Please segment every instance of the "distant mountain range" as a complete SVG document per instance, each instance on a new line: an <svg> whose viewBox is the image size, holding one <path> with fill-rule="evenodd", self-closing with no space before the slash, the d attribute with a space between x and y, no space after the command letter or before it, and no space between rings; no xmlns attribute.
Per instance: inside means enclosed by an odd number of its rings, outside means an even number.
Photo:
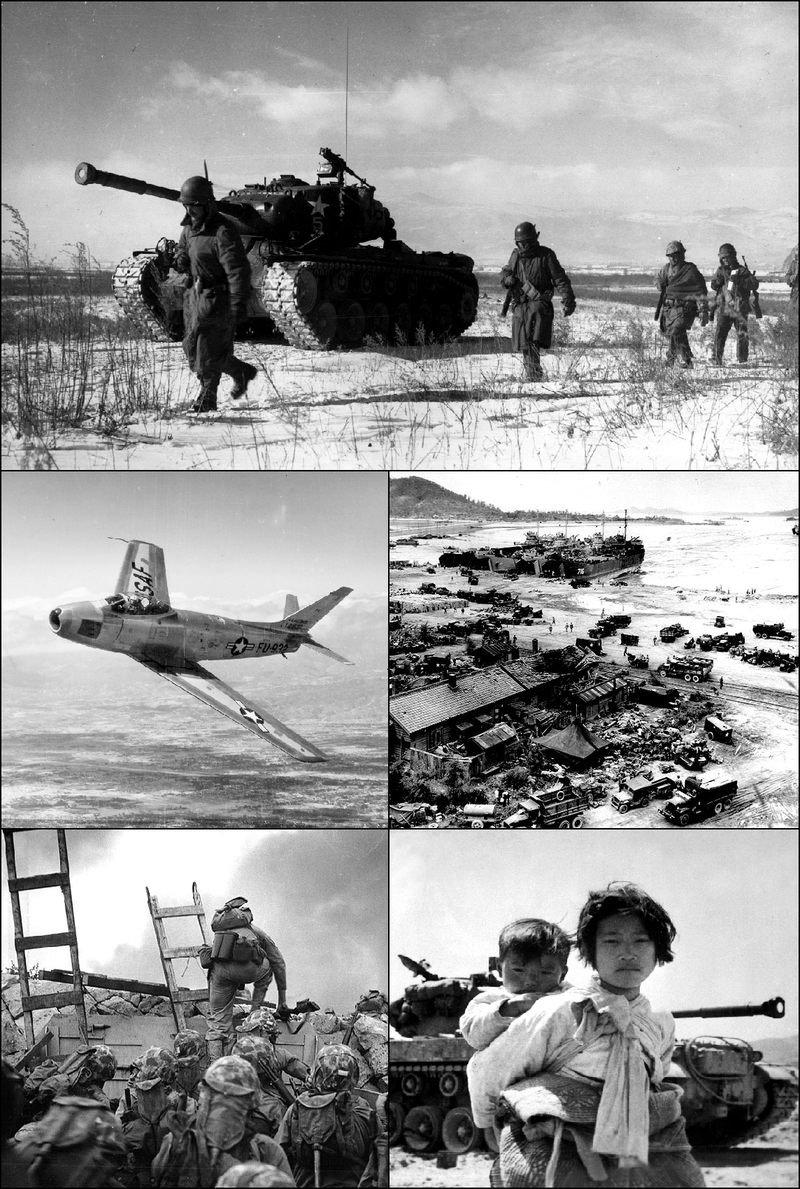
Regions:
<svg viewBox="0 0 800 1189"><path fill-rule="evenodd" d="M390 480L390 516L399 518L479 520L488 521L517 519L532 520L539 514L551 519L562 519L565 513L563 509L535 509L507 511L485 502L470 498L448 490L435 482L415 476L409 476ZM628 508L628 518L668 521L685 516L699 515L675 508ZM788 517L797 515L797 509L762 513L747 513L747 517L754 516ZM569 512L569 517L574 520L583 519L587 520L598 519L597 509L584 512ZM717 512L700 515L731 516L731 513ZM612 515L607 515L606 519L622 519L619 512Z"/></svg>
<svg viewBox="0 0 800 1189"><path fill-rule="evenodd" d="M543 243L555 250L562 263L573 267L616 264L654 271L664 263L664 248L671 239L680 238L687 248L687 258L706 271L716 266L718 247L724 242L732 242L753 269L779 271L798 238L798 210L787 206L765 212L741 206L675 213L670 211L643 211L626 214L601 208L566 211L532 204L527 210L469 203L460 191L451 203L417 191L403 196L402 191L390 200L400 238L418 250L457 250L469 253L479 266L492 267L506 262L513 246L513 229L524 217L535 221Z"/></svg>
<svg viewBox="0 0 800 1189"><path fill-rule="evenodd" d="M784 1038L768 1038L752 1042L754 1047L763 1053L765 1061L777 1064L787 1064L797 1066L799 1059L799 1043L800 1039L797 1035Z"/></svg>

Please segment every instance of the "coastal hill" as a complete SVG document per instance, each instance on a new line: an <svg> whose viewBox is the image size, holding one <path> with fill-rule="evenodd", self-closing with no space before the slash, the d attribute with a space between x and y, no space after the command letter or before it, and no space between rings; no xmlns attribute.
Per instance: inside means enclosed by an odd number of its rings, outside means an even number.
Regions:
<svg viewBox="0 0 800 1189"><path fill-rule="evenodd" d="M432 481L414 476L390 480L390 516L394 518L443 519L488 521L534 521L538 515L548 520L560 521L567 517L571 522L584 521L594 522L599 519L597 511L578 513L555 509L534 509L506 511L489 504L452 492ZM685 523L671 515L651 515L628 518L653 523ZM606 515L608 522L622 522L623 517L618 515Z"/></svg>

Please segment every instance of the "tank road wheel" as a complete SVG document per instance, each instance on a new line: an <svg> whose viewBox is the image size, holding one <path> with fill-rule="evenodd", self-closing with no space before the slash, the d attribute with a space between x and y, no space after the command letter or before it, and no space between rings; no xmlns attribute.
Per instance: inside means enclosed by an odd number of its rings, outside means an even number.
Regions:
<svg viewBox="0 0 800 1189"><path fill-rule="evenodd" d="M421 1074L415 1073L408 1073L402 1076L401 1085L402 1093L408 1097L419 1097L423 1092L425 1083L425 1079Z"/></svg>
<svg viewBox="0 0 800 1189"><path fill-rule="evenodd" d="M403 1142L404 1124L406 1114L405 1110L401 1104L393 1101L389 1101L387 1110L388 1122L388 1134L390 1146L396 1146Z"/></svg>
<svg viewBox="0 0 800 1189"><path fill-rule="evenodd" d="M334 341L338 327L338 318L335 306L330 302L323 302L318 308L313 320L314 330L316 337L323 345L328 346Z"/></svg>
<svg viewBox="0 0 800 1189"><path fill-rule="evenodd" d="M492 1127L482 1129L485 1143L488 1150L496 1154L499 1154L499 1144L493 1128Z"/></svg>
<svg viewBox="0 0 800 1189"><path fill-rule="evenodd" d="M418 308L414 316L414 329L415 341L421 327L424 341L427 341L430 334L433 323L433 311L430 305L424 301Z"/></svg>
<svg viewBox="0 0 800 1189"><path fill-rule="evenodd" d="M418 279L412 276L407 281L406 288L406 292L409 297L412 298L416 297L419 286Z"/></svg>
<svg viewBox="0 0 800 1189"><path fill-rule="evenodd" d="M471 290L465 290L460 297L458 312L460 321L467 327L473 323L477 310L477 300L474 294Z"/></svg>
<svg viewBox="0 0 800 1189"><path fill-rule="evenodd" d="M369 296L372 292L374 284L373 276L367 272L363 272L358 275L356 279L356 289L359 295L364 296Z"/></svg>
<svg viewBox="0 0 800 1189"><path fill-rule="evenodd" d="M448 336L452 329L453 323L453 314L449 304L442 302L437 305L434 312L433 325L434 334L439 338L444 338Z"/></svg>
<svg viewBox="0 0 800 1189"><path fill-rule="evenodd" d="M457 1073L452 1071L444 1073L440 1076L438 1084L440 1092L446 1098L456 1097L464 1087L463 1077Z"/></svg>
<svg viewBox="0 0 800 1189"><path fill-rule="evenodd" d="M376 302L373 306L368 316L368 332L383 339L388 338L391 326L391 317L388 307L382 302Z"/></svg>
<svg viewBox="0 0 800 1189"><path fill-rule="evenodd" d="M332 275L330 283L330 289L333 294L338 297L342 297L348 292L350 280L347 269L339 268Z"/></svg>
<svg viewBox="0 0 800 1189"><path fill-rule="evenodd" d="M341 341L349 347L358 347L363 339L366 326L366 321L364 309L361 303L357 301L352 301L347 304L339 315L338 321Z"/></svg>
<svg viewBox="0 0 800 1189"><path fill-rule="evenodd" d="M320 296L320 288L316 277L309 269L304 269L296 275L294 287L294 300L297 310L302 314L309 314L314 308Z"/></svg>
<svg viewBox="0 0 800 1189"><path fill-rule="evenodd" d="M411 333L412 316L410 306L405 302L401 302L395 308L393 316L394 332L393 336L396 342L400 344L408 344Z"/></svg>
<svg viewBox="0 0 800 1189"><path fill-rule="evenodd" d="M406 1146L415 1152L424 1153L434 1151L438 1145L441 1135L443 1112L438 1108L425 1105L420 1105L412 1108L408 1113L405 1120L403 1130Z"/></svg>
<svg viewBox="0 0 800 1189"><path fill-rule="evenodd" d="M446 1149L451 1152L459 1154L465 1154L475 1148L480 1140L481 1130L475 1125L470 1108L461 1106L453 1108L446 1114L442 1127L442 1140Z"/></svg>
<svg viewBox="0 0 800 1189"><path fill-rule="evenodd" d="M390 274L385 276L383 283L386 295L390 297L394 296L397 290L397 286L398 284L396 276Z"/></svg>

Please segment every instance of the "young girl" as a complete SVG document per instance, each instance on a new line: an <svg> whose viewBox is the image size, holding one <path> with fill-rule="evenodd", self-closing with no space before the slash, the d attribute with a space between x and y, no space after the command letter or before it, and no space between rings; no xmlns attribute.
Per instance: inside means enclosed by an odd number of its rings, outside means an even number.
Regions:
<svg viewBox="0 0 800 1189"><path fill-rule="evenodd" d="M663 1083L674 1046L674 1021L668 1013L654 1012L639 988L656 966L671 962L675 928L664 909L634 884L614 884L590 895L581 911L576 936L579 954L595 972L586 985L541 999L469 1063L469 1080L475 1123L483 1128L496 1124L501 1131L500 1153L491 1173L491 1186L604 1186L704 1186L703 1174L691 1156L680 1111L678 1087Z"/></svg>

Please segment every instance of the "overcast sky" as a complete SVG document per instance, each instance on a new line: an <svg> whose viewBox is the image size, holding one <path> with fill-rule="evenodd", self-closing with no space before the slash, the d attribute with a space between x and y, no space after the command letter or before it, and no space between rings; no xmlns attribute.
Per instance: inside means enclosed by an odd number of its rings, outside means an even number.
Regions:
<svg viewBox="0 0 800 1189"><path fill-rule="evenodd" d="M214 910L236 894L248 898L256 923L275 940L288 965L288 1002L309 996L321 1004L346 1011L366 989L386 986L387 852L386 831L288 830L83 830L67 832L72 888L81 968L87 972L162 983L164 978L146 898L146 886L163 906L191 904L193 880L197 882L209 921ZM21 894L24 930L28 936L66 929L60 889L45 889ZM55 830L15 833L18 875L43 874L59 870ZM4 970L15 959L5 854L3 858L2 962ZM199 926L192 918L167 922L167 937L174 945L200 942ZM180 986L202 987L206 978L195 959L178 959L173 966ZM68 949L30 951L28 961L50 969L69 966ZM274 1001L274 982L267 996Z"/></svg>
<svg viewBox="0 0 800 1189"><path fill-rule="evenodd" d="M796 206L796 4L779 2L559 3L141 3L12 2L3 3L3 201L20 209L41 255L58 255L63 245L85 240L101 262L113 262L135 247L147 247L179 225L176 210L159 201L74 185L73 172L80 161L175 188L207 162L218 193L286 171L313 180L321 144L344 154L396 213L401 233L413 243L413 227L403 227L403 202L422 192L437 202L471 201L531 211L531 205L559 210L608 208L623 213L748 208L772 211ZM345 140L346 39L349 26L348 136ZM447 228L454 248L460 248L457 226Z"/></svg>
<svg viewBox="0 0 800 1189"><path fill-rule="evenodd" d="M81 473L3 475L3 611L43 620L55 604L111 594L124 556L125 543L110 538L147 540L164 548L170 596L175 606L224 612L225 604L274 602L277 619L283 614L285 592L296 593L302 607L341 586L353 587L353 594L331 613L330 625L341 615L356 615L360 599L372 604L386 592L386 549L387 481L384 473L256 473L216 475L167 473L97 475ZM13 629L4 645L14 647Z"/></svg>
<svg viewBox="0 0 800 1189"><path fill-rule="evenodd" d="M399 952L428 962L440 976L466 976L486 969L488 958L497 954L497 937L503 925L522 916L542 917L573 931L587 893L618 879L637 882L667 909L677 928L674 963L658 968L642 988L656 1008L675 1009L755 1003L780 995L787 1001L784 1021L762 1017L679 1021L679 1034L721 1033L749 1039L797 1034L796 831L633 831L527 832L392 832L390 838L391 893L390 986L394 998L412 978L396 957ZM570 959L570 978L586 973L576 957Z"/></svg>
<svg viewBox="0 0 800 1189"><path fill-rule="evenodd" d="M505 511L527 509L614 512L626 508L673 508L700 515L716 512L747 513L777 511L796 508L798 504L797 477L795 473L765 472L524 472L454 471L440 472L426 471L413 474L439 484L448 490L489 503ZM392 472L392 478L400 478L413 472Z"/></svg>

